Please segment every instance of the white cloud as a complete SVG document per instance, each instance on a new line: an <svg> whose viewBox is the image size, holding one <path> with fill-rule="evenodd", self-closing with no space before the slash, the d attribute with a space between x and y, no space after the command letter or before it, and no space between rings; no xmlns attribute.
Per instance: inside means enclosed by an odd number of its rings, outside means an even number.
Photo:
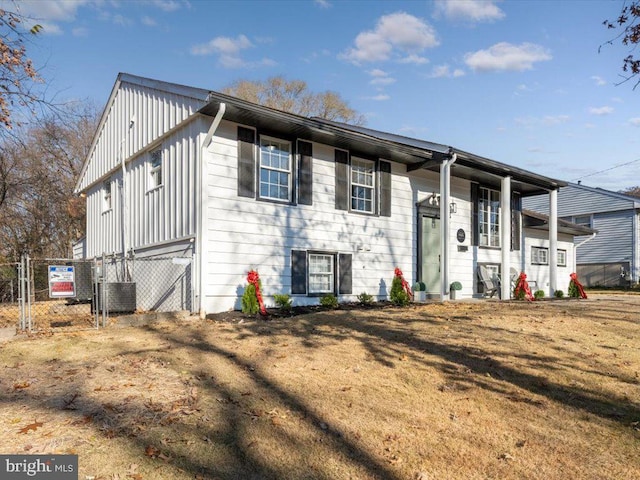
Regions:
<svg viewBox="0 0 640 480"><path fill-rule="evenodd" d="M146 26L152 27L157 26L157 23L155 19L151 17L147 16L143 16L141 19L141 23Z"/></svg>
<svg viewBox="0 0 640 480"><path fill-rule="evenodd" d="M253 46L249 39L244 35L240 35L235 39L228 37L217 37L209 41L209 42L192 46L190 51L194 55L210 55L215 53L228 56L233 56L238 54L242 50L249 48Z"/></svg>
<svg viewBox="0 0 640 480"><path fill-rule="evenodd" d="M464 76L465 72L461 69L455 69L452 71L449 65L445 64L443 65L435 66L432 71L428 76L428 78L456 78Z"/></svg>
<svg viewBox="0 0 640 480"><path fill-rule="evenodd" d="M342 53L339 57L352 63L357 64L367 62L384 61L388 60L393 56L401 56L410 61L420 61L418 54L428 48L439 45L434 29L423 20L404 12L397 12L380 17L374 30L365 31L358 34L354 42L355 46Z"/></svg>
<svg viewBox="0 0 640 480"><path fill-rule="evenodd" d="M589 108L589 113L593 115L602 116L610 114L614 112L614 111L613 107L608 106L604 106L602 107L593 107Z"/></svg>
<svg viewBox="0 0 640 480"><path fill-rule="evenodd" d="M119 25L124 27L132 25L134 23L131 19L120 14L115 14L117 15L113 15L112 20L114 24Z"/></svg>
<svg viewBox="0 0 640 480"><path fill-rule="evenodd" d="M496 4L495 0L437 0L435 8L436 16L444 15L447 19L478 22L487 21L493 21L503 19L506 15Z"/></svg>
<svg viewBox="0 0 640 480"><path fill-rule="evenodd" d="M174 0L152 0L150 3L155 6L166 12L173 12L181 8L181 2Z"/></svg>
<svg viewBox="0 0 640 480"><path fill-rule="evenodd" d="M473 70L477 72L508 71L522 71L532 69L535 62L551 60L552 56L548 51L541 46L529 43L524 43L520 45L514 45L506 42L502 42L492 46L488 49L466 54L464 58L467 65Z"/></svg>
<svg viewBox="0 0 640 480"><path fill-rule="evenodd" d="M370 76L377 77L384 77L388 76L388 73L380 69L373 69L367 72Z"/></svg>
<svg viewBox="0 0 640 480"><path fill-rule="evenodd" d="M630 118L628 122L633 126L638 127L640 127L640 117L633 117L635 118Z"/></svg>
<svg viewBox="0 0 640 480"><path fill-rule="evenodd" d="M88 0L63 0L52 2L51 1L45 2L38 0L24 0L19 3L20 12L25 16L32 20L25 25L29 28L34 24L40 24L43 28L43 33L57 35L64 33L58 22L70 22L74 20L78 9L83 6L89 3Z"/></svg>
<svg viewBox="0 0 640 480"><path fill-rule="evenodd" d="M566 123L570 120L570 116L566 115L557 115L553 116L549 115L544 117L543 116L542 122L546 125L556 125Z"/></svg>
<svg viewBox="0 0 640 480"><path fill-rule="evenodd" d="M326 0L314 0L314 3L321 8L329 8L332 6L330 2Z"/></svg>
<svg viewBox="0 0 640 480"><path fill-rule="evenodd" d="M370 81L370 85L385 86L390 85L396 82L396 79L392 77L377 77Z"/></svg>
<svg viewBox="0 0 640 480"><path fill-rule="evenodd" d="M371 97L367 97L367 99L375 101L386 101L390 99L390 96L387 94L381 94Z"/></svg>
<svg viewBox="0 0 640 480"><path fill-rule="evenodd" d="M399 63L406 64L413 64L420 65L424 64L429 63L429 60L425 57L420 56L415 54L411 54L401 59L400 58Z"/></svg>
<svg viewBox="0 0 640 480"><path fill-rule="evenodd" d="M591 76L591 79L594 80L595 84L598 86L603 86L607 84L606 80L599 76Z"/></svg>
<svg viewBox="0 0 640 480"><path fill-rule="evenodd" d="M72 29L72 34L77 37L87 37L89 33L88 29L84 27L77 27Z"/></svg>

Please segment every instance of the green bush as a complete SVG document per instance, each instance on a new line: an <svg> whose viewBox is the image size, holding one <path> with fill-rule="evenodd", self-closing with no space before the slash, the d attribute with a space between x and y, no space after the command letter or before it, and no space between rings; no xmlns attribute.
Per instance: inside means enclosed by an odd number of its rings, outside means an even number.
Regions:
<svg viewBox="0 0 640 480"><path fill-rule="evenodd" d="M423 282L416 282L413 286L413 291L426 291L426 284Z"/></svg>
<svg viewBox="0 0 640 480"><path fill-rule="evenodd" d="M564 292L561 290L556 290L554 294L555 297L558 298L563 298L564 296Z"/></svg>
<svg viewBox="0 0 640 480"><path fill-rule="evenodd" d="M534 297L536 300L541 299L545 297L545 292L542 290L536 290L534 293Z"/></svg>
<svg viewBox="0 0 640 480"><path fill-rule="evenodd" d="M292 307L292 301L291 297L287 294L275 294L274 299L276 306L283 312L287 313L291 311Z"/></svg>
<svg viewBox="0 0 640 480"><path fill-rule="evenodd" d="M461 283L457 281L455 281L451 283L450 288L452 290L456 290L458 291L462 289L463 288Z"/></svg>
<svg viewBox="0 0 640 480"><path fill-rule="evenodd" d="M568 296L572 298L579 298L580 294L579 290L577 286L573 280L571 280L569 284L568 291Z"/></svg>
<svg viewBox="0 0 640 480"><path fill-rule="evenodd" d="M522 288L518 289L517 286L514 290L514 298L517 300L524 300L526 295L525 290Z"/></svg>
<svg viewBox="0 0 640 480"><path fill-rule="evenodd" d="M392 284L390 294L390 299L393 304L397 306L404 306L408 305L410 300L409 296L403 287L401 278L395 275Z"/></svg>
<svg viewBox="0 0 640 480"><path fill-rule="evenodd" d="M373 296L366 293L367 292L363 292L357 296L358 302L362 305L369 305L373 303Z"/></svg>
<svg viewBox="0 0 640 480"><path fill-rule="evenodd" d="M242 297L242 312L245 314L254 315L258 313L259 309L259 304L256 295L256 290L254 284L248 284L246 287Z"/></svg>
<svg viewBox="0 0 640 480"><path fill-rule="evenodd" d="M325 294L327 295L323 295L320 299L320 305L326 308L334 309L338 308L339 304L338 300L336 296L332 294Z"/></svg>

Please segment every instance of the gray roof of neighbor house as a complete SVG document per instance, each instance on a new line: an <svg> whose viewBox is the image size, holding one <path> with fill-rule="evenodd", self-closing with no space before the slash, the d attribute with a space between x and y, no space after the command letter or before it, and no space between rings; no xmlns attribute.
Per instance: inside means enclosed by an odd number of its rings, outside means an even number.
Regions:
<svg viewBox="0 0 640 480"><path fill-rule="evenodd" d="M444 159L449 158L453 153L457 154L457 161L452 166L452 175L499 188L501 177L511 176L512 180L512 190L520 192L524 196L537 195L566 185L566 182L541 175L445 145L372 129L314 117L310 118L297 115L256 104L217 92L210 92L207 105L200 109L200 113L211 116L216 114L221 103L227 105L224 118L241 123L255 125L259 129L304 138L350 150L355 150L362 154L383 158L405 164L409 171L421 168L433 170L437 170Z"/></svg>
<svg viewBox="0 0 640 480"><path fill-rule="evenodd" d="M522 210L523 218L523 227L549 231L549 218L547 215L530 210L524 209ZM576 236L591 235L598 232L597 230L581 225L576 224L562 219L558 219L558 232Z"/></svg>

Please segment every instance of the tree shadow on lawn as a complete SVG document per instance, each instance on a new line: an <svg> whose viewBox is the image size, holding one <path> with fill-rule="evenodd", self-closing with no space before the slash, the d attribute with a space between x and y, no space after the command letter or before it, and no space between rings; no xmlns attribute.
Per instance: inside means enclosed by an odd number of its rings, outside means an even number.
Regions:
<svg viewBox="0 0 640 480"><path fill-rule="evenodd" d="M130 445L131 450L158 459L161 478L173 478L170 472L173 467L189 473L192 479L258 480L307 479L334 480L336 463L357 478L396 480L405 478L382 459L371 454L350 435L319 414L311 404L269 379L257 365L240 357L231 350L203 341L198 328L174 334L150 326L147 330L169 345L163 348L132 350L126 343L122 343L120 356L136 360L140 358L162 359L167 352L181 349L192 360L199 380L188 384L207 391L207 399L213 400L217 413L215 420L207 406L198 406L204 418L194 424L192 414L184 417L163 411L161 405L151 399L130 399L118 404L104 403L90 398L90 386L74 380L52 396L44 392L33 394L25 389L0 398L0 402L9 404L17 402L38 409L53 411L65 410L77 418L70 425L91 424L102 432L105 438L115 438ZM156 430L164 425L178 437L196 438L213 449L210 455L191 455L180 441L159 444ZM258 408L257 404L276 404L287 410L287 415L297 422L297 427L286 429L283 421ZM234 378L242 376L249 389L258 393L243 392L237 382L217 381L219 374L206 368L213 363L217 368L235 371ZM261 451L270 442L278 443L276 455ZM262 442L255 429L266 431L269 437ZM72 366L61 363L58 367L61 372ZM308 456L323 454L309 462ZM182 365L172 365L172 369L180 369Z"/></svg>
<svg viewBox="0 0 640 480"><path fill-rule="evenodd" d="M300 337L304 345L310 348L320 348L327 339L334 341L349 339L356 340L381 364L392 368L403 354L415 360L429 365L453 376L459 381L471 382L482 388L504 393L509 391L497 386L497 382L487 382L485 378L490 377L569 407L581 410L603 418L619 422L627 426L640 418L640 408L628 399L614 396L608 397L598 391L553 382L546 377L545 371L558 369L560 357L552 356L542 357L526 352L513 352L512 356L536 361L541 370L539 375L523 372L496 359L502 352L493 352L487 347L455 345L427 339L418 335L412 324L429 322L438 323L423 312L420 317L378 322L358 319L350 312L335 311L321 316L316 314L309 322L304 316L293 319L268 322L248 322L243 325L239 338L245 335L264 335L266 331L273 333L283 333ZM501 329L511 335L527 335L536 341L548 341L536 333L524 333ZM426 360L425 355L440 358L444 363ZM474 328L492 330L496 328L476 324ZM460 371L473 373L460 376ZM555 346L555 350L562 352L562 347ZM563 352L572 356L575 352Z"/></svg>

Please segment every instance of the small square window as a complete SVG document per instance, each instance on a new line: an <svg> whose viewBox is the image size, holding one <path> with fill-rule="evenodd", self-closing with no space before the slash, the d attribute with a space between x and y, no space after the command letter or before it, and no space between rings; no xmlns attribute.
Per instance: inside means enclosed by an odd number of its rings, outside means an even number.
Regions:
<svg viewBox="0 0 640 480"><path fill-rule="evenodd" d="M532 247L531 252L531 263L538 265L548 265L548 249L545 247Z"/></svg>
<svg viewBox="0 0 640 480"><path fill-rule="evenodd" d="M108 211L112 209L112 184L111 179L109 179L105 181L104 180L102 189L103 195L103 207L102 211L104 212Z"/></svg>
<svg viewBox="0 0 640 480"><path fill-rule="evenodd" d="M152 189L160 186L163 184L162 163L162 151L160 148L155 150L150 153L150 158L149 162L150 166L150 189Z"/></svg>
<svg viewBox="0 0 640 480"><path fill-rule="evenodd" d="M579 216L574 216L573 219L573 223L577 224L578 225L584 226L588 228L592 228L592 216L590 215L581 215Z"/></svg>
<svg viewBox="0 0 640 480"><path fill-rule="evenodd" d="M560 248L557 252L557 265L562 267L566 267L567 263L567 254L566 250L560 250Z"/></svg>

